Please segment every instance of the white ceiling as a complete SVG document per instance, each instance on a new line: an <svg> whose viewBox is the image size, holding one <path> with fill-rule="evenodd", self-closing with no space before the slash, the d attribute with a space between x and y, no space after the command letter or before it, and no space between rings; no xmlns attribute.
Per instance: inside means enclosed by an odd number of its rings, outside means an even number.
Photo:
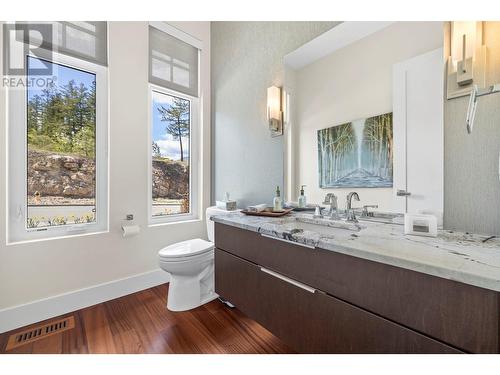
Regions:
<svg viewBox="0 0 500 375"><path fill-rule="evenodd" d="M347 21L336 26L295 50L284 57L285 64L295 69L299 69L332 53L344 47L381 30L393 24L395 22Z"/></svg>

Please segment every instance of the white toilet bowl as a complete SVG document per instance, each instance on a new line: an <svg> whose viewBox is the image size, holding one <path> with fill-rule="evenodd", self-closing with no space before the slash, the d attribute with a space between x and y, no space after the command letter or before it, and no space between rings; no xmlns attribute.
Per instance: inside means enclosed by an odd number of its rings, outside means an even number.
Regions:
<svg viewBox="0 0 500 375"><path fill-rule="evenodd" d="M172 311L183 311L195 308L218 297L214 291L214 256L213 243L200 239L194 239L177 243L160 250L159 255L159 264L162 269L170 273L170 279L167 303L167 308Z"/></svg>
<svg viewBox="0 0 500 375"><path fill-rule="evenodd" d="M218 297L215 292L214 277L214 224L210 219L211 216L216 215L227 214L227 211L218 209L214 207L208 207L206 214L208 236L210 241L199 239L193 239L176 243L159 250L159 267L170 274L170 278L167 302L167 308L172 311L183 311L192 309L202 305Z"/></svg>

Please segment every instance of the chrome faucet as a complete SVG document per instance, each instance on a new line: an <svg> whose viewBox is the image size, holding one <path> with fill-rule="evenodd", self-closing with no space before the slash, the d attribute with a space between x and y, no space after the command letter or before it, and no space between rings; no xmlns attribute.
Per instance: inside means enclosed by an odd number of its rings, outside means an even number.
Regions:
<svg viewBox="0 0 500 375"><path fill-rule="evenodd" d="M337 210L338 209L337 202L337 197L336 195L332 193L328 193L325 197L323 204L331 205L330 206L328 213L329 218L335 220L335 219L339 219L339 216Z"/></svg>
<svg viewBox="0 0 500 375"><path fill-rule="evenodd" d="M318 204L315 208L315 212L313 216L315 218L323 218L323 216L321 210L321 208Z"/></svg>
<svg viewBox="0 0 500 375"><path fill-rule="evenodd" d="M350 192L347 196L346 215L346 220L352 222L358 222L353 209L352 208L352 200L353 196L356 201L361 201L357 192Z"/></svg>
<svg viewBox="0 0 500 375"><path fill-rule="evenodd" d="M364 205L363 208L362 215L360 216L365 217L374 217L374 212L368 210L368 208L372 208L377 209L378 207L378 205Z"/></svg>

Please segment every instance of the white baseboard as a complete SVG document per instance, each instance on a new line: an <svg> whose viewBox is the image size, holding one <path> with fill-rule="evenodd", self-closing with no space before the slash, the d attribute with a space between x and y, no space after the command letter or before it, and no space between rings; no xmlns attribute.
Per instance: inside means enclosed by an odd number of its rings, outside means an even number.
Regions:
<svg viewBox="0 0 500 375"><path fill-rule="evenodd" d="M74 311L133 293L169 282L169 274L162 270L156 270L143 273L78 290L35 301L33 302L0 310L0 333L8 331Z"/></svg>

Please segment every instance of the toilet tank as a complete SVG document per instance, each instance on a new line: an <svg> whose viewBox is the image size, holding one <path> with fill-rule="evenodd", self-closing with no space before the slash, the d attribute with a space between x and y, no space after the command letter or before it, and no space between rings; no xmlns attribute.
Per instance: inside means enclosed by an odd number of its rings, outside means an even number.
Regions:
<svg viewBox="0 0 500 375"><path fill-rule="evenodd" d="M212 206L213 207L208 207L206 210L206 220L208 239L210 242L214 242L214 223L211 219L210 221L211 216L222 215L226 215L237 212L235 211L228 211Z"/></svg>

